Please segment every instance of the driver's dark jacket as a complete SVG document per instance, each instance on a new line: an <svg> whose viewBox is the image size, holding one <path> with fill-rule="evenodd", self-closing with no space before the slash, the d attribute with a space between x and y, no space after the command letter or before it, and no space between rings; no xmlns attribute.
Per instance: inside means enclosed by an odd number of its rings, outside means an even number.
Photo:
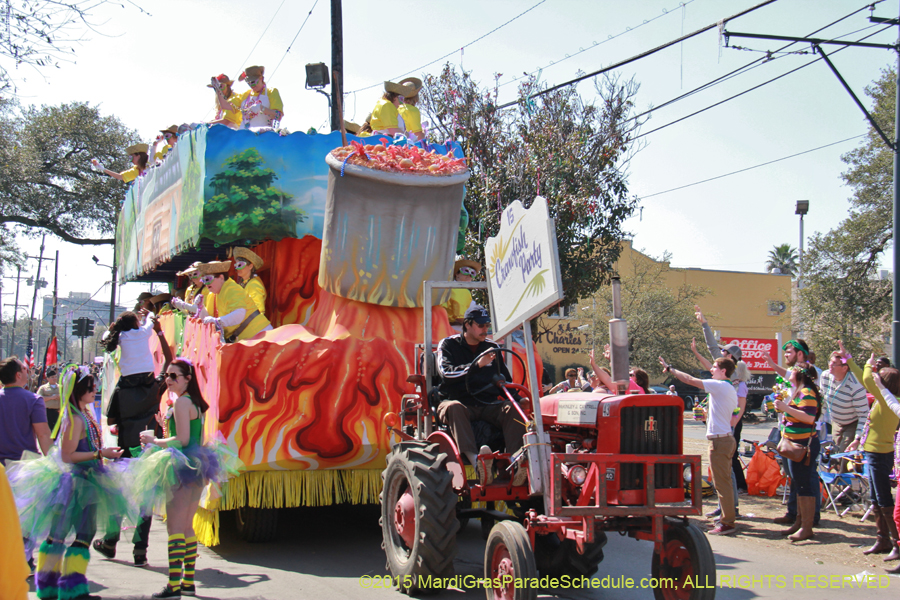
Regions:
<svg viewBox="0 0 900 600"><path fill-rule="evenodd" d="M439 392L444 398L456 400L468 405L476 405L476 401L469 394L466 388L466 373L472 370L469 380L469 389L478 390L492 383L494 376L497 372L497 364L499 360L500 372L508 382L512 382L512 378L502 357L495 355L492 363L483 369L472 363L475 358L488 349L499 348L498 344L488 340L480 342L474 354L461 333L443 339L439 346L436 357L437 369L442 381L439 387ZM476 397L483 402L495 402L501 395L498 388L497 392L487 390ZM514 398L518 398L516 394L511 392Z"/></svg>

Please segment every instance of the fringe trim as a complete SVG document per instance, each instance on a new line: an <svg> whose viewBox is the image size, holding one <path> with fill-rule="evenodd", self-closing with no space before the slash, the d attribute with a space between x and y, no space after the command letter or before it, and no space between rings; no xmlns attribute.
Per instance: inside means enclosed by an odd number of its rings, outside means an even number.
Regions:
<svg viewBox="0 0 900 600"><path fill-rule="evenodd" d="M222 497L209 502L207 507L199 507L193 519L193 526L198 542L208 547L219 545L219 511L236 509L245 506L260 508L308 507L329 506L335 504L377 504L382 486L381 469L359 469L353 470L253 471L245 472L221 486Z"/></svg>
<svg viewBox="0 0 900 600"><path fill-rule="evenodd" d="M222 485L222 495L217 506L211 505L211 509L229 510L244 506L260 508L307 507L329 506L335 504L377 504L382 485L381 469L361 469L355 470L252 471L246 472Z"/></svg>

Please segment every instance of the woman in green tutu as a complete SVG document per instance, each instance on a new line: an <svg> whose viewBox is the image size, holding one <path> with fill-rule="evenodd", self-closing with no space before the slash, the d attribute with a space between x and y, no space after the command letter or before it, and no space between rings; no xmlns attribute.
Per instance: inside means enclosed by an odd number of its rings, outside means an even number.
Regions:
<svg viewBox="0 0 900 600"><path fill-rule="evenodd" d="M162 591L154 594L152 598L176 598L182 595L195 596L194 572L197 553L197 540L193 527L193 518L198 508L203 488L209 482L220 482L237 473L238 459L217 442L207 445L202 444L203 415L209 407L202 395L193 365L187 358L175 358L166 370L166 382L170 396L178 396L163 420L164 438L156 438L152 431L141 432L140 441L146 448L133 465L132 476L136 483L133 492L142 509L165 502L168 537L169 579Z"/></svg>
<svg viewBox="0 0 900 600"><path fill-rule="evenodd" d="M105 519L111 514L128 514L121 490L120 479L110 466L104 464L103 459L116 459L122 455L121 448L102 448L100 429L89 408L95 397L95 380L88 367L69 365L60 380L60 395L65 401L54 434L58 444L47 457L21 460L10 464L9 473L23 528L31 539L47 538L39 547L35 582L38 598L57 598L61 600L93 600L99 597L89 594L86 572L90 557L89 548L95 533L98 518ZM75 540L66 548L65 539L74 528Z"/></svg>

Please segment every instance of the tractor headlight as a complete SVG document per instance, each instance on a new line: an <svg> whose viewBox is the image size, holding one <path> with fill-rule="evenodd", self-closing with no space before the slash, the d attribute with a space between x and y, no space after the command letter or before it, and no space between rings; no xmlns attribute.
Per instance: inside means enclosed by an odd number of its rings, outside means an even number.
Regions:
<svg viewBox="0 0 900 600"><path fill-rule="evenodd" d="M576 465L569 467L567 475L569 481L574 485L581 486L585 483L587 476L587 471L582 465Z"/></svg>
<svg viewBox="0 0 900 600"><path fill-rule="evenodd" d="M692 472L691 465L685 465L683 469L683 478L686 483L691 483L692 481Z"/></svg>

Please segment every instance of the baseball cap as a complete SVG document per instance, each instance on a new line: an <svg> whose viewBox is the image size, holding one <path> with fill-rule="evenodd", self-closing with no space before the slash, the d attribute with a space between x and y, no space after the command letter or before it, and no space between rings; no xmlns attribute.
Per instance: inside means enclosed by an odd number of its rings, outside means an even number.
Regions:
<svg viewBox="0 0 900 600"><path fill-rule="evenodd" d="M736 358L742 358L742 353L741 348L736 344L727 344L729 345L721 346L720 349L728 353L732 356Z"/></svg>
<svg viewBox="0 0 900 600"><path fill-rule="evenodd" d="M472 320L479 324L486 324L491 322L491 318L489 312L483 307L479 305L475 305L466 311L464 318L466 320Z"/></svg>

